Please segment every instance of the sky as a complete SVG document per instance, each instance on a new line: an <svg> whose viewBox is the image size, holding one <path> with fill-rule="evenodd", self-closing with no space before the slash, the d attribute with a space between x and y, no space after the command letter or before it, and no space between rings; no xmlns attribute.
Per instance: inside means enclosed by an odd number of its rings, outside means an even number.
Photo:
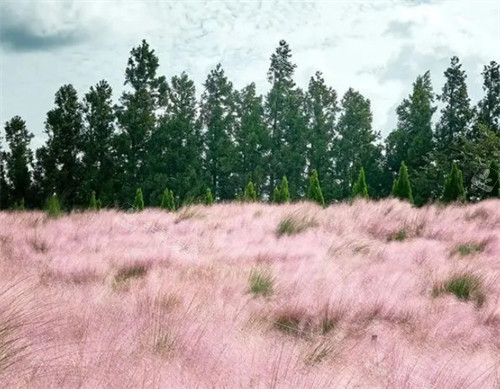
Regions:
<svg viewBox="0 0 500 389"><path fill-rule="evenodd" d="M500 62L500 0L422 0L322 1L310 2L273 0L255 1L129 1L107 0L68 1L2 0L0 4L0 119L2 124L15 115L20 115L34 134L33 147L38 147L45 141L44 126L47 111L53 108L55 92L64 84L72 83L81 97L100 80L106 79L113 88L116 102L124 89L124 74L130 50L146 38L160 60L159 73L169 78L185 70L194 81L200 96L207 74L220 62L236 89L255 81L259 93L265 94L270 89L266 77L270 57L281 39L286 39L292 50L292 59L297 65L295 79L298 86L306 89L310 78L318 70L322 72L326 82L336 90L340 99L350 86L370 99L374 116L373 128L385 136L395 127L395 107L410 93L412 84L418 75L430 70L435 92L440 92L444 82L443 73L454 55L458 56L466 71L470 98L475 102L482 97L482 68L492 60Z"/></svg>

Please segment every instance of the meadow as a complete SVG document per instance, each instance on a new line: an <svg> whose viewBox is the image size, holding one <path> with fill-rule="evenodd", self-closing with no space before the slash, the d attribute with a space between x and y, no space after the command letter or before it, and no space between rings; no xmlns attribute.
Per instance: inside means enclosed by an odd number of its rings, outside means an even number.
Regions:
<svg viewBox="0 0 500 389"><path fill-rule="evenodd" d="M75 212L52 219L42 212L0 212L0 388L21 388L260 388L265 389L318 388L477 389L500 388L500 200L488 200L476 204L416 207L391 198L380 202L362 200L323 207L307 202L279 205L254 203L187 206L174 213L152 208L135 214L106 209L99 212Z"/></svg>

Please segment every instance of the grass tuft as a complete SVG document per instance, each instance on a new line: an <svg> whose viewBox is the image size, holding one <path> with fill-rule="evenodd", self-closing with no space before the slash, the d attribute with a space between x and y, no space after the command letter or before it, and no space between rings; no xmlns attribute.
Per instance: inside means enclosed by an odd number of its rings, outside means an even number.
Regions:
<svg viewBox="0 0 500 389"><path fill-rule="evenodd" d="M313 218L307 216L289 215L281 220L278 226L276 233L278 237L285 235L292 235L300 233L304 231L309 228L314 227L318 225L317 221Z"/></svg>
<svg viewBox="0 0 500 389"><path fill-rule="evenodd" d="M460 244L462 245L457 246L455 250L453 251L454 255L456 253L461 255L462 256L474 255L483 251L485 246L483 243L473 243L469 242L471 243Z"/></svg>
<svg viewBox="0 0 500 389"><path fill-rule="evenodd" d="M249 276L250 292L256 295L261 295L265 297L272 295L273 291L274 282L274 278L271 273L269 269L252 269Z"/></svg>
<svg viewBox="0 0 500 389"><path fill-rule="evenodd" d="M459 299L465 301L474 301L478 307L482 306L485 300L485 295L482 289L482 283L480 278L474 275L468 274L461 274L453 276L445 282L435 286L433 290L433 295L437 296L442 293L447 293L455 295Z"/></svg>

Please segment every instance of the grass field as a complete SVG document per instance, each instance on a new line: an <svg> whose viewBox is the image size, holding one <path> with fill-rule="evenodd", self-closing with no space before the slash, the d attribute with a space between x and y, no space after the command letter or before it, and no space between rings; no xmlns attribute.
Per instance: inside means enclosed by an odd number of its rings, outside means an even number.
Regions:
<svg viewBox="0 0 500 389"><path fill-rule="evenodd" d="M52 220L40 212L0 213L0 387L5 388L318 388L480 389L500 388L500 201L490 200L475 205L415 208L395 200L333 205L325 209L309 203L285 205L247 204L222 204L211 207L192 206L171 214L156 209L133 214L110 211L75 213Z"/></svg>

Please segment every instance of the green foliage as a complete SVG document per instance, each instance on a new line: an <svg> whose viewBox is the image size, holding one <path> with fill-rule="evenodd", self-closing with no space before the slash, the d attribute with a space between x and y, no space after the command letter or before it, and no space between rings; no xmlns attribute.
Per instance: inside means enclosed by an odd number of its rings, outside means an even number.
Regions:
<svg viewBox="0 0 500 389"><path fill-rule="evenodd" d="M284 177L283 175L282 183L280 191L280 202L282 203L286 203L290 202L290 195L288 181L286 174Z"/></svg>
<svg viewBox="0 0 500 389"><path fill-rule="evenodd" d="M161 201L161 208L164 209L171 211L175 211L175 198L172 190L170 190L166 188L163 193Z"/></svg>
<svg viewBox="0 0 500 389"><path fill-rule="evenodd" d="M442 293L447 293L455 295L458 299L466 301L474 301L478 307L482 306L485 300L485 295L482 289L482 283L480 278L474 275L468 274L460 274L452 276L449 280L439 285L436 285L433 290L433 295L437 296Z"/></svg>
<svg viewBox="0 0 500 389"><path fill-rule="evenodd" d="M451 172L447 177L445 181L443 194L442 199L443 202L448 203L457 201L461 202L465 202L465 191L463 183L462 172L458 168L457 164L453 161Z"/></svg>
<svg viewBox="0 0 500 389"><path fill-rule="evenodd" d="M485 246L483 243L466 243L458 246L455 250L455 252L460 254L462 256L472 255L483 251Z"/></svg>
<svg viewBox="0 0 500 389"><path fill-rule="evenodd" d="M61 215L62 212L61 209L60 203L58 197L54 193L49 199L46 205L46 208L48 216L52 218L55 218Z"/></svg>
<svg viewBox="0 0 500 389"><path fill-rule="evenodd" d="M250 292L256 295L260 295L266 297L270 296L273 292L274 278L269 270L265 269L252 269L249 276Z"/></svg>
<svg viewBox="0 0 500 389"><path fill-rule="evenodd" d="M406 228L403 228L398 231L389 235L388 240L389 241L402 241L406 240L407 236L407 232Z"/></svg>
<svg viewBox="0 0 500 389"><path fill-rule="evenodd" d="M307 198L318 203L319 204L323 207L326 207L320 184L317 171L313 170L311 175L310 177L310 181L308 190L307 194Z"/></svg>
<svg viewBox="0 0 500 389"><path fill-rule="evenodd" d="M92 191L91 194L91 196L89 204L89 208L92 210L96 211L98 210L98 206L96 198L95 191Z"/></svg>
<svg viewBox="0 0 500 389"><path fill-rule="evenodd" d="M136 193L132 207L135 212L136 210L136 212L144 210L145 204L144 206L144 202L142 190L143 189L139 188L136 191Z"/></svg>
<svg viewBox="0 0 500 389"><path fill-rule="evenodd" d="M207 188L205 193L204 200L205 201L203 201L205 205L213 205L214 203L214 199L212 195L212 193L210 188Z"/></svg>
<svg viewBox="0 0 500 389"><path fill-rule="evenodd" d="M491 180L492 186L492 190L488 194L489 197L500 197L500 183L499 170L499 166L497 162L493 160L490 164L489 171L489 179Z"/></svg>
<svg viewBox="0 0 500 389"><path fill-rule="evenodd" d="M253 181L249 181L245 189L243 197L243 200L247 202L256 202L257 200L257 194L254 186L252 182Z"/></svg>
<svg viewBox="0 0 500 389"><path fill-rule="evenodd" d="M102 203L100 199L97 199L96 203L97 209L98 211L102 209Z"/></svg>
<svg viewBox="0 0 500 389"><path fill-rule="evenodd" d="M413 203L413 196L410 181L408 175L408 170L403 160L401 164L398 178L396 178L393 184L392 195L397 198L409 201L411 203Z"/></svg>
<svg viewBox="0 0 500 389"><path fill-rule="evenodd" d="M276 186L274 189L272 198L272 202L275 203L281 203L281 190L280 186Z"/></svg>
<svg viewBox="0 0 500 389"><path fill-rule="evenodd" d="M277 233L278 238L284 235L291 235L300 233L311 227L317 226L317 222L313 218L305 216L295 215L288 215L281 220L278 226Z"/></svg>
<svg viewBox="0 0 500 389"><path fill-rule="evenodd" d="M23 211L25 210L25 206L24 199L23 197L19 202L14 202L14 204L13 209L17 211Z"/></svg>
<svg viewBox="0 0 500 389"><path fill-rule="evenodd" d="M359 197L365 198L369 198L368 189L366 182L365 172L362 166L359 172L359 174L358 179L353 186L353 188L352 193L354 198Z"/></svg>

